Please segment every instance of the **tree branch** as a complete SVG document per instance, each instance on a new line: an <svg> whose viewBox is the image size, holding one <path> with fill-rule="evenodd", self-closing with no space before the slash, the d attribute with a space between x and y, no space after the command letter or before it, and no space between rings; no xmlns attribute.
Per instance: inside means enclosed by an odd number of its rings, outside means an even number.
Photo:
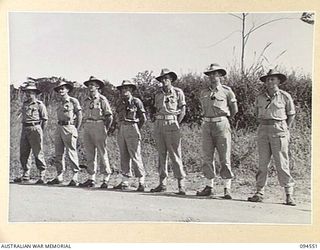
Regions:
<svg viewBox="0 0 320 250"><path fill-rule="evenodd" d="M234 14L230 13L228 14L241 20L242 20L242 18Z"/></svg>
<svg viewBox="0 0 320 250"><path fill-rule="evenodd" d="M235 30L237 31L234 31L229 34L225 37L217 42L211 45L204 47L207 48L213 47L227 39L235 33L240 32L240 30Z"/></svg>
<svg viewBox="0 0 320 250"><path fill-rule="evenodd" d="M248 36L255 31L260 28L264 26L273 22L279 21L281 20L296 19L298 18L276 18L278 19L274 19L261 24L254 28L253 26L250 30L249 30L245 36Z"/></svg>

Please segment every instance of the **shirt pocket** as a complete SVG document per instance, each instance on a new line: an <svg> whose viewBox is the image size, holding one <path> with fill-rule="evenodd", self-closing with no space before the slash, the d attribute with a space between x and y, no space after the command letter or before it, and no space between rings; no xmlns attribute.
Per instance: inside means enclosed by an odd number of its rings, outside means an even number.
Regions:
<svg viewBox="0 0 320 250"><path fill-rule="evenodd" d="M285 120L286 116L285 107L285 103L281 102L275 102L273 106L274 112L275 117L278 118L284 118Z"/></svg>
<svg viewBox="0 0 320 250"><path fill-rule="evenodd" d="M226 97L221 95L214 95L213 98L213 106L218 108L221 109L225 109L227 105L226 101Z"/></svg>
<svg viewBox="0 0 320 250"><path fill-rule="evenodd" d="M92 115L95 117L99 117L103 116L101 104L100 102L94 102L92 105Z"/></svg>

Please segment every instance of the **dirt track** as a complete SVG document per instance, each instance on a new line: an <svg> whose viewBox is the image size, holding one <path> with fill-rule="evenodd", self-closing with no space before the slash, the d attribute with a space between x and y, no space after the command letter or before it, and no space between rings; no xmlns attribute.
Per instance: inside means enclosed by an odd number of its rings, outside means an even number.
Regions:
<svg viewBox="0 0 320 250"><path fill-rule="evenodd" d="M311 209L310 204L299 204L295 207L286 206L280 203L255 203L247 202L236 197L234 200L224 200L220 198L202 198L196 197L194 192L188 192L187 195L182 197L169 192L160 194L144 193L140 193L128 191L124 192L109 190L74 188L70 188L58 186L43 186L10 184L10 193L9 222L58 222L97 221L105 222L112 221L143 221L148 222L152 221L163 222L203 222L226 223L266 223L297 224L307 224L311 223Z"/></svg>

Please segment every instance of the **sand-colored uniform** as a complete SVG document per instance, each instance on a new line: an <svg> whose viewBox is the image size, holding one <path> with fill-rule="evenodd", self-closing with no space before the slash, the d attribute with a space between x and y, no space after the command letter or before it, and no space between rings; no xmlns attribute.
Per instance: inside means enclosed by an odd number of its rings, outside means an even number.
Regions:
<svg viewBox="0 0 320 250"><path fill-rule="evenodd" d="M166 94L162 89L158 91L155 95L154 104L156 111L155 118L156 118L154 130L155 140L156 138L156 144L159 156L158 159L158 167L160 178L163 179L168 176L167 157L168 153L171 160L174 174L174 177L180 179L185 177L185 173L183 169L182 157L181 148L181 137L180 126L178 122L177 117L181 112L181 108L186 105L185 96L182 90L176 87L172 87Z"/></svg>
<svg viewBox="0 0 320 250"><path fill-rule="evenodd" d="M139 119L145 111L142 101L135 97L133 97L127 101L120 100L117 105L116 111L118 115L118 121L120 125L118 137L118 143L120 151L121 169L123 175L128 177L132 177L131 169L131 165L133 166L133 170L136 177L142 177L145 175L145 171L141 155L141 135L138 126Z"/></svg>
<svg viewBox="0 0 320 250"><path fill-rule="evenodd" d="M22 108L22 130L20 142L20 160L25 177L30 175L30 166L28 163L28 159L30 155L31 149L33 154L35 158L35 162L37 167L40 171L45 171L46 167L43 150L43 131L41 127L41 122L48 120L48 117L46 108L42 101L38 100L33 101L24 101Z"/></svg>
<svg viewBox="0 0 320 250"><path fill-rule="evenodd" d="M279 182L282 187L284 187L287 194L292 194L293 192L294 181L290 173L289 166L289 161L288 148L290 136L286 120L288 115L295 115L295 109L293 101L289 93L279 89L272 97L265 92L261 94L257 97L255 102L256 112L260 123L258 129L258 140L259 162L259 169L256 178L257 192L264 194L264 188L267 182L268 169L272 155L276 166Z"/></svg>
<svg viewBox="0 0 320 250"><path fill-rule="evenodd" d="M91 176L97 172L97 152L100 159L100 174L111 174L111 169L110 167L107 149L107 130L105 124L106 117L112 114L111 108L109 103L106 97L98 93L94 98L88 97L84 100L83 109L84 133L84 145L86 153L88 167L87 171Z"/></svg>
<svg viewBox="0 0 320 250"><path fill-rule="evenodd" d="M220 84L214 89L210 89L208 88L201 91L200 96L200 100L202 108L203 117L202 132L203 167L203 173L208 179L212 179L217 175L214 160L215 149L217 149L221 166L220 175L223 179L230 179L234 176L231 169L231 131L229 121L227 117L230 116L230 106L232 103L237 101L235 96L230 87Z"/></svg>
<svg viewBox="0 0 320 250"><path fill-rule="evenodd" d="M68 97L67 99L60 101L57 105L57 113L58 123L55 136L55 164L57 171L58 175L59 175L66 170L64 157L65 151L68 155L71 162L71 167L74 173L80 170L79 166L79 162L77 150L77 146L78 132L75 123L76 115L81 109L79 102L76 98Z"/></svg>

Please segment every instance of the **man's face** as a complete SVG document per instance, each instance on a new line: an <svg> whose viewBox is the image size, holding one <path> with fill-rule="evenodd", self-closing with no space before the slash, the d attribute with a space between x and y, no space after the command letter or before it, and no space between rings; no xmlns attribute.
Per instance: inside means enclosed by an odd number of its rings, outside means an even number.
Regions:
<svg viewBox="0 0 320 250"><path fill-rule="evenodd" d="M37 97L36 96L36 92L32 90L26 90L25 93L26 98L29 99Z"/></svg>
<svg viewBox="0 0 320 250"><path fill-rule="evenodd" d="M98 83L94 82L89 82L88 84L88 88L90 92L94 92L98 90L99 88L99 87Z"/></svg>
<svg viewBox="0 0 320 250"><path fill-rule="evenodd" d="M171 87L172 81L172 79L170 75L167 75L163 76L161 80L162 86L163 88L167 88Z"/></svg>
<svg viewBox="0 0 320 250"><path fill-rule="evenodd" d="M280 79L276 76L269 76L268 78L267 76L265 83L267 88L272 89L277 88L280 83Z"/></svg>
<svg viewBox="0 0 320 250"><path fill-rule="evenodd" d="M123 98L124 97L125 99L129 99L132 94L133 89L131 89L133 88L129 86L126 86L122 87L120 91Z"/></svg>
<svg viewBox="0 0 320 250"><path fill-rule="evenodd" d="M65 96L69 91L69 90L66 86L62 86L60 87L59 87L57 91L60 95L61 96Z"/></svg>
<svg viewBox="0 0 320 250"><path fill-rule="evenodd" d="M215 84L219 82L220 82L221 74L219 71L212 71L214 72L210 72L208 75L209 79L210 79L210 83Z"/></svg>

